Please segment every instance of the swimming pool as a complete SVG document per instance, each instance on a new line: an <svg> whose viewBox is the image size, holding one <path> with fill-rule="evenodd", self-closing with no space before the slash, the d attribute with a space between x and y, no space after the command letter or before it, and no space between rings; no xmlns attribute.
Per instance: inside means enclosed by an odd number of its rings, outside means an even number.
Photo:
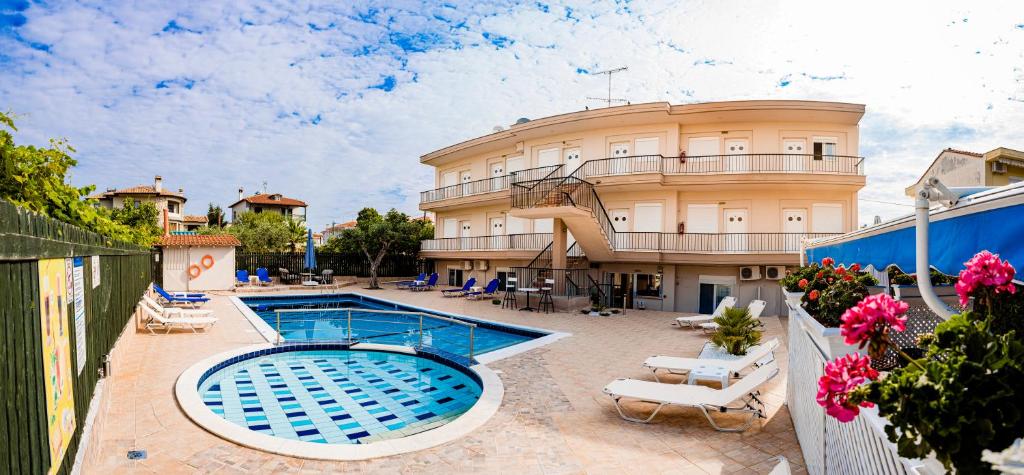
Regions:
<svg viewBox="0 0 1024 475"><path fill-rule="evenodd" d="M237 425L259 433L301 441L328 444L362 444L415 434L443 425L467 411L478 400L482 389L480 383L468 373L441 362L414 355L374 351L342 350L306 350L260 355L216 369L199 383L199 392L204 404L214 413Z"/></svg>
<svg viewBox="0 0 1024 475"><path fill-rule="evenodd" d="M311 341L343 341L349 338L349 314L351 314L351 336L354 341L416 347L424 346L461 356L477 355L518 344L548 335L544 332L505 325L406 306L357 294L333 294L328 295L253 296L239 297L240 301L251 310L275 332L280 327L280 335L286 342ZM420 335L420 314L426 314L422 326L422 341ZM458 322L474 324L471 340L469 327Z"/></svg>

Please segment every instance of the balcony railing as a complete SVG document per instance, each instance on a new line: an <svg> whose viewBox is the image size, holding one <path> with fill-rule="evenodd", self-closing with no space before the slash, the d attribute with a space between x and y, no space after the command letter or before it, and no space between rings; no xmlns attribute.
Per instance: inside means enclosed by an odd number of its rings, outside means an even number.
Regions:
<svg viewBox="0 0 1024 475"><path fill-rule="evenodd" d="M511 183L515 183L532 181L547 177L561 170L561 165L534 168L513 172L507 175L472 181L421 192L421 203L426 203L461 197L508 190Z"/></svg>
<svg viewBox="0 0 1024 475"><path fill-rule="evenodd" d="M832 155L793 154L744 154L740 155L712 155L700 156L666 157L659 155L648 155L610 158L587 161L570 176L581 179L597 176L610 176L655 173L667 175L741 174L760 173L853 175L864 175L864 157Z"/></svg>
<svg viewBox="0 0 1024 475"><path fill-rule="evenodd" d="M517 234L448 238L433 239L421 241L421 251L455 251L478 250L521 250L538 251L543 249L552 242L553 237L552 233L533 233L529 234Z"/></svg>
<svg viewBox="0 0 1024 475"><path fill-rule="evenodd" d="M615 232L614 237L615 241L614 246L615 250L628 251L653 251L673 253L714 254L779 254L799 252L801 240L825 237L836 235L831 233L684 233L632 232Z"/></svg>

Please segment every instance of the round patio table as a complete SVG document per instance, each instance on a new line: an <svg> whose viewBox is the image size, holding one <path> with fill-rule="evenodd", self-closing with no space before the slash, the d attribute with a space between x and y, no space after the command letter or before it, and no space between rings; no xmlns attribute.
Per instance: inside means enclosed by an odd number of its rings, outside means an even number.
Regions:
<svg viewBox="0 0 1024 475"><path fill-rule="evenodd" d="M302 272L303 280L302 285L307 286L315 286L319 284L313 279L315 274L311 272Z"/></svg>
<svg viewBox="0 0 1024 475"><path fill-rule="evenodd" d="M521 311L534 311L537 309L530 307L530 293L539 291L539 288L525 287L518 290L526 293L526 307L519 309Z"/></svg>

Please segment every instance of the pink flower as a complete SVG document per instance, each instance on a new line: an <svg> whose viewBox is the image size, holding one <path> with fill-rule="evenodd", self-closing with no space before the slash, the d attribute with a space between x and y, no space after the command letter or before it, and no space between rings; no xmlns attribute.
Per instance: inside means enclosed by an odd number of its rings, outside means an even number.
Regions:
<svg viewBox="0 0 1024 475"><path fill-rule="evenodd" d="M830 257L827 257L822 259L822 265L825 266L830 266L834 265L834 259Z"/></svg>
<svg viewBox="0 0 1024 475"><path fill-rule="evenodd" d="M809 283L807 279L801 279L798 283L799 288L801 289L805 289Z"/></svg>
<svg viewBox="0 0 1024 475"><path fill-rule="evenodd" d="M996 294L1006 292L1012 294L1016 292L1016 287L1012 282L1016 271L1010 263L1002 260L997 256L986 250L978 253L965 263L966 268L960 272L958 281L955 287L959 297L961 305L967 305L971 294L980 287L992 288Z"/></svg>
<svg viewBox="0 0 1024 475"><path fill-rule="evenodd" d="M879 339L886 336L891 330L904 331L906 327L906 317L901 316L909 309L908 303L894 300L887 294L868 295L856 305L845 311L841 318L840 330L846 344L855 345L859 344L860 349L871 343L872 349L884 351L884 343ZM876 351L871 353L877 355Z"/></svg>
<svg viewBox="0 0 1024 475"><path fill-rule="evenodd" d="M857 354L849 354L827 363L823 374L818 383L819 387L816 398L818 404L826 409L827 414L844 423L852 421L859 413L860 407L873 407L873 403L864 400L858 404L849 401L850 392L856 389L865 383L878 377L878 372L870 367L870 358L861 356Z"/></svg>
<svg viewBox="0 0 1024 475"><path fill-rule="evenodd" d="M819 292L816 288L809 293L808 298L812 301L816 300L819 296Z"/></svg>

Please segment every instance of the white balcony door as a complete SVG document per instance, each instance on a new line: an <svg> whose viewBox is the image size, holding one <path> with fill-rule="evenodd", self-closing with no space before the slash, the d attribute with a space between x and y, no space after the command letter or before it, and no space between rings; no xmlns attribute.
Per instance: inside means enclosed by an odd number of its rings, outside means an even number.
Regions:
<svg viewBox="0 0 1024 475"><path fill-rule="evenodd" d="M505 227L506 233L510 235L515 234L525 234L527 229L528 219L511 216L506 217Z"/></svg>
<svg viewBox="0 0 1024 475"><path fill-rule="evenodd" d="M472 176L470 171L461 171L460 174L460 181L462 184L462 195L470 195L473 191L470 184L469 184L472 180Z"/></svg>
<svg viewBox="0 0 1024 475"><path fill-rule="evenodd" d="M783 209L782 214L783 224L782 229L785 234L784 238L786 251L794 252L798 252L800 248L800 240L802 236L807 230L807 209Z"/></svg>
<svg viewBox="0 0 1024 475"><path fill-rule="evenodd" d="M748 213L746 209L724 209L725 233L725 250L732 252L742 252L749 251L749 236L745 233L748 233L749 225Z"/></svg>
<svg viewBox="0 0 1024 475"><path fill-rule="evenodd" d="M501 217L495 217L488 220L490 221L491 247L493 249L508 249L507 239L505 236L505 219Z"/></svg>
<svg viewBox="0 0 1024 475"><path fill-rule="evenodd" d="M716 165L720 151L720 141L718 137L698 137L688 139L687 148L687 164L683 169L695 173L712 172L717 171Z"/></svg>
<svg viewBox="0 0 1024 475"><path fill-rule="evenodd" d="M725 139L726 160L726 168L728 172L741 173L750 170L750 157L747 155L750 153L749 144L749 140L745 139Z"/></svg>
<svg viewBox="0 0 1024 475"><path fill-rule="evenodd" d="M449 218L443 220L443 238L454 238L458 236L458 221L455 219Z"/></svg>
<svg viewBox="0 0 1024 475"><path fill-rule="evenodd" d="M631 145L630 142L617 142L610 145L610 157L616 159L608 161L608 174L614 175L626 173L629 171L628 163L625 163L626 157L630 156Z"/></svg>
<svg viewBox="0 0 1024 475"><path fill-rule="evenodd" d="M567 175L575 171L581 164L581 149L577 147L565 149L563 153L564 158L565 170L564 170Z"/></svg>
<svg viewBox="0 0 1024 475"><path fill-rule="evenodd" d="M538 152L538 167L544 167L558 165L561 161L561 152L559 148L549 148L547 149L543 149Z"/></svg>
<svg viewBox="0 0 1024 475"><path fill-rule="evenodd" d="M661 203L636 203L634 209L634 214L635 218L633 226L634 231L639 232L650 232L659 233L663 231L663 208Z"/></svg>
<svg viewBox="0 0 1024 475"><path fill-rule="evenodd" d="M446 198L450 198L457 195L457 188L451 188L458 184L458 177L457 172L452 171L443 173L441 177L441 186L443 189L442 193L443 193L442 199Z"/></svg>
<svg viewBox="0 0 1024 475"><path fill-rule="evenodd" d="M466 220L459 222L460 249L473 249L477 246L473 246L471 221Z"/></svg>
<svg viewBox="0 0 1024 475"><path fill-rule="evenodd" d="M502 189L504 184L507 186L507 183L502 184L502 177L505 176L505 165L503 161L498 161L490 163L490 177L488 189L490 191L496 191Z"/></svg>
<svg viewBox="0 0 1024 475"><path fill-rule="evenodd" d="M629 213L629 209L611 209L609 212L609 217L612 221L613 229L617 232L630 232Z"/></svg>
<svg viewBox="0 0 1024 475"><path fill-rule="evenodd" d="M798 173L806 171L809 157L805 156L807 153L807 143L805 139L783 139L783 154L785 154L783 161L785 172L796 172Z"/></svg>
<svg viewBox="0 0 1024 475"><path fill-rule="evenodd" d="M841 204L823 203L817 203L812 205L812 223L811 228L813 233L839 233L843 232L843 212Z"/></svg>

